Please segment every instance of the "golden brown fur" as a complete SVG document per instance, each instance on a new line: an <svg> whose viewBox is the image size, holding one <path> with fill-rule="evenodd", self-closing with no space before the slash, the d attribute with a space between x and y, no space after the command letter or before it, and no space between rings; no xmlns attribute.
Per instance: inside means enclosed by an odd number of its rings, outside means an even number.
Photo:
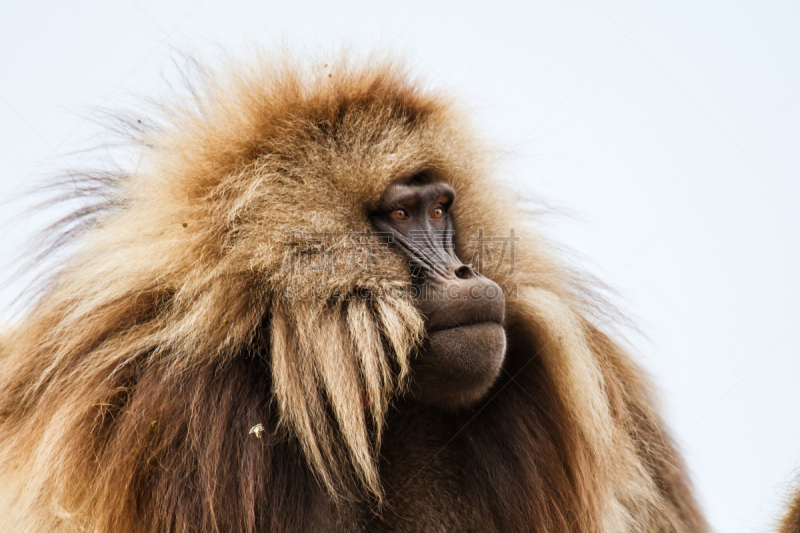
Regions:
<svg viewBox="0 0 800 533"><path fill-rule="evenodd" d="M134 531L549 531L704 531L707 527L696 507L679 458L653 409L650 386L626 354L590 320L576 285L524 221L510 194L490 178L486 151L472 136L460 110L444 97L420 90L399 67L387 62L347 63L310 71L292 60L262 59L254 64L208 72L194 103L170 105L167 127L142 132L137 144L141 161L136 173L84 178L84 189L102 188L106 201L67 221L85 227L74 235L79 246L14 335L0 369L0 511L8 531L107 532ZM470 234L518 234L513 267L483 272L499 284L518 290L507 302L508 353L502 376L485 400L467 411L447 413L402 397L411 358L425 330L417 309L404 291L410 273L398 254L370 255L369 214L389 183L425 169L451 185L459 198L453 212L459 257L471 257ZM329 232L324 251L336 268L297 268L298 249L286 245L290 232ZM353 255L371 258L370 271L343 268ZM331 292L321 299L303 293L321 285ZM248 431L259 422L266 430L259 439ZM361 290L373 298L348 298Z"/></svg>
<svg viewBox="0 0 800 533"><path fill-rule="evenodd" d="M787 510L780 523L779 529L780 533L800 533L800 490L794 489L792 498L787 507Z"/></svg>

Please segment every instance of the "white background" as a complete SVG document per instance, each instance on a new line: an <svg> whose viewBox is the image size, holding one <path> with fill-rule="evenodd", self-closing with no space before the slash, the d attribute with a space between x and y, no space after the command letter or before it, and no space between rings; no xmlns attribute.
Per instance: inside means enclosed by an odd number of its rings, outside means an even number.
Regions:
<svg viewBox="0 0 800 533"><path fill-rule="evenodd" d="M42 216L21 223L18 214L25 202L7 200L49 172L75 163L65 155L93 138L92 113L99 106L112 108L129 94L154 95L166 89L161 75L172 70L169 47L215 56L218 45L235 56L249 40L271 47L280 40L307 51L335 51L341 43L406 54L426 81L453 90L470 106L483 133L510 152L497 172L578 216L551 219L542 231L583 255L582 265L618 289L623 307L648 337L632 336L636 356L663 392L665 414L686 457L703 507L719 533L771 530L800 463L800 275L800 97L800 2L582 1L479 4L430 0L387 3L369 0L345 3L192 1L164 3L153 0L55 3L2 1L0 9L0 211L11 224L3 226L0 245L6 259L32 239ZM17 282L0 294L5 302Z"/></svg>

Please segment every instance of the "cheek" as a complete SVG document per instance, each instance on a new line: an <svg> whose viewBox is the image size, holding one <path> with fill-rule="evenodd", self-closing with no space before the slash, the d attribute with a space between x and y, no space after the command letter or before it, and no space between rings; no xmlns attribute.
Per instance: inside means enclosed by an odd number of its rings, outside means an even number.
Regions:
<svg viewBox="0 0 800 533"><path fill-rule="evenodd" d="M413 396L422 402L437 404L444 408L452 409L470 406L484 397L499 375L505 355L506 345L505 331L501 325L496 323L480 323L474 325L449 329L432 333L412 365L414 372L411 389Z"/></svg>

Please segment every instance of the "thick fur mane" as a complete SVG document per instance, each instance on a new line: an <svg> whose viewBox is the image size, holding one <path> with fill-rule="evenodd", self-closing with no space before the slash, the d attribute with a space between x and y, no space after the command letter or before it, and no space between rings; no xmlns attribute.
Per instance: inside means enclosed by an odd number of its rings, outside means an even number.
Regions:
<svg viewBox="0 0 800 533"><path fill-rule="evenodd" d="M453 186L458 198L454 211L459 256L469 260L475 247L469 236L517 234L516 251L483 273L512 292L508 302L509 355L504 374L483 405L440 423L475 422L467 432L454 434L478 456L501 445L508 461L474 473L494 491L485 503L505 530L524 529L523 519L546 531L701 531L705 526L691 500L681 464L652 407L651 389L627 356L587 316L574 282L527 225L512 196L491 179L486 153L449 99L420 89L400 66L387 61L343 62L311 68L298 61L273 57L205 72L193 100L165 105L160 128L138 127L136 171L84 176L80 191L105 190L103 202L64 221L78 226L76 249L3 349L0 366L0 516L18 531L207 531L310 530L334 516L343 522L364 518L349 513L355 502L368 502L369 514L404 502L398 489L424 480L392 470L399 449L384 446L388 439L403 441L402 401L412 356L424 334L423 322L407 291L410 273L398 253L382 252L367 215L392 180L430 172ZM512 518L514 505L527 511Z"/></svg>

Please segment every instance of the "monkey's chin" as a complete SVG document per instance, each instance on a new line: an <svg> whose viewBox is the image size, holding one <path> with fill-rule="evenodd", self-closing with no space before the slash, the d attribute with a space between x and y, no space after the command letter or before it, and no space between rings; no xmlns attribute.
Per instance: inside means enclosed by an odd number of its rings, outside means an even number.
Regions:
<svg viewBox="0 0 800 533"><path fill-rule="evenodd" d="M472 406L485 396L498 377L505 356L506 338L503 326L496 322L481 322L474 324L431 332L419 353L412 363L413 372L410 389L412 396L418 401L435 405L451 410Z"/></svg>

